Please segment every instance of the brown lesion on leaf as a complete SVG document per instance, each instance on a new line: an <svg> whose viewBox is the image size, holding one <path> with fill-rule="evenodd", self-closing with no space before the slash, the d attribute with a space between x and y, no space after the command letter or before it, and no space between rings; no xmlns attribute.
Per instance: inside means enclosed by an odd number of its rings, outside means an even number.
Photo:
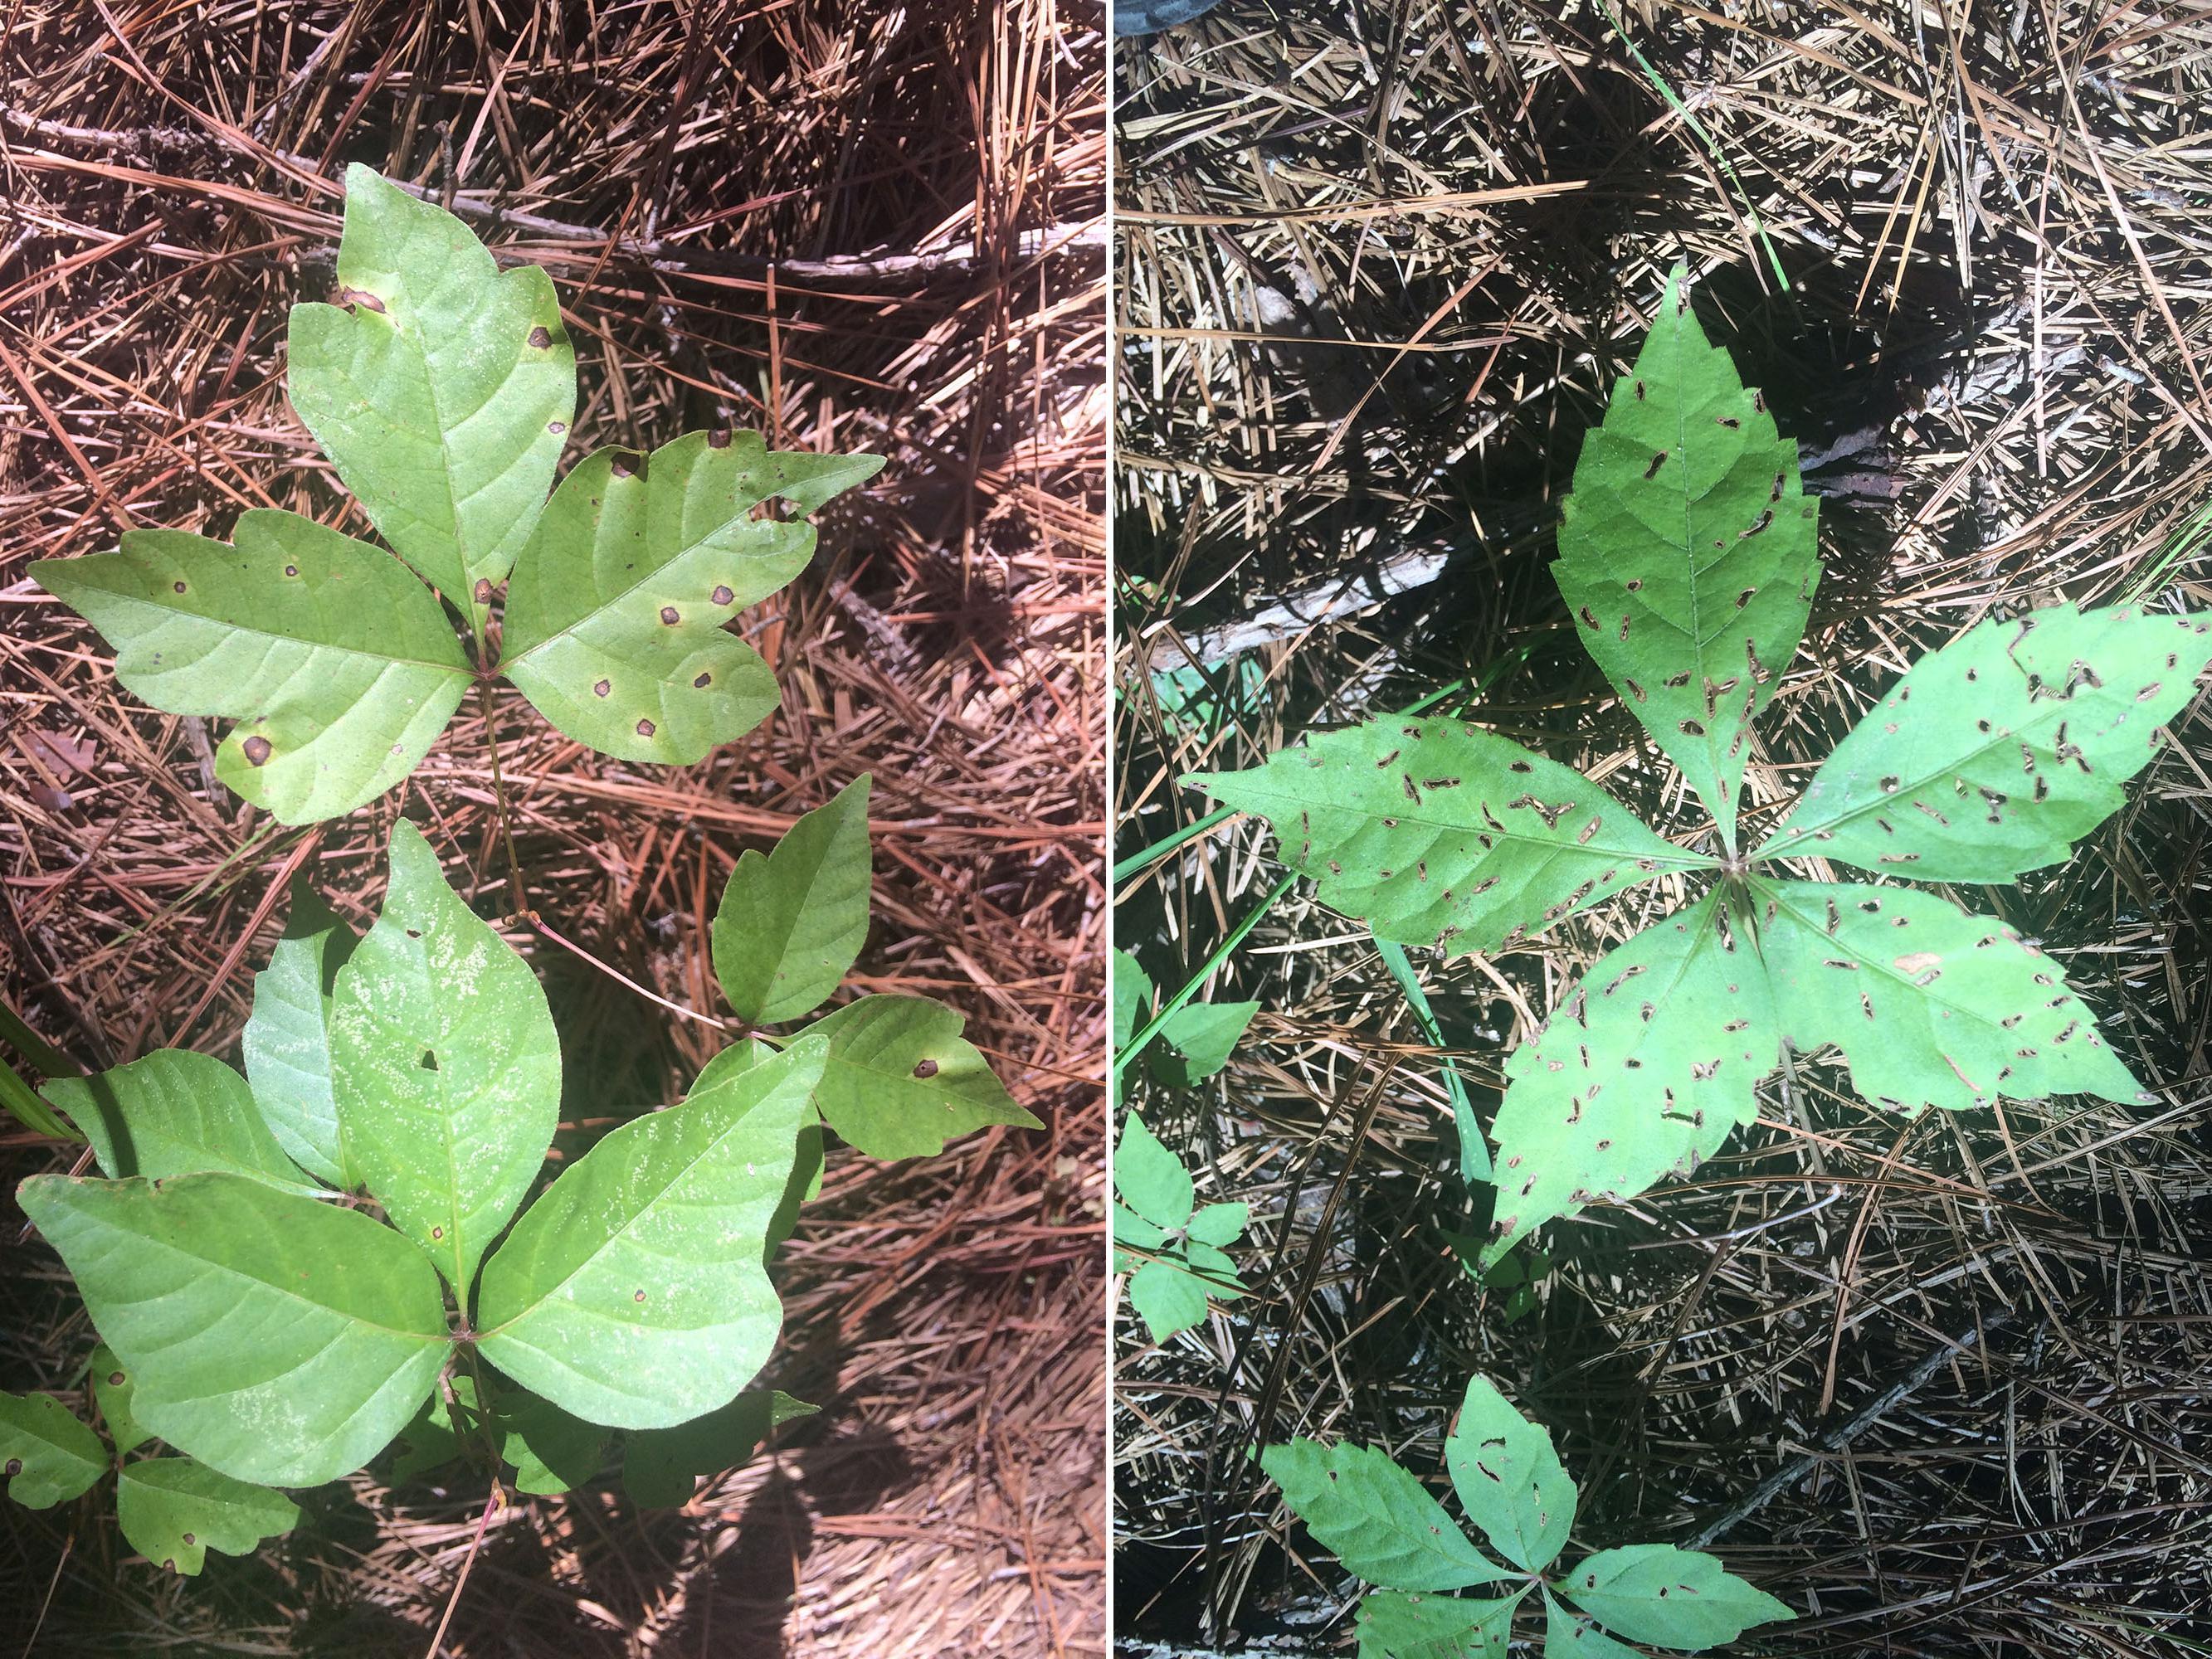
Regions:
<svg viewBox="0 0 2212 1659"><path fill-rule="evenodd" d="M1376 761L1376 764L1378 769L1385 769L1396 761L1401 752L1400 749L1395 748Z"/></svg>
<svg viewBox="0 0 2212 1659"><path fill-rule="evenodd" d="M1759 534L1771 526L1773 517L1772 508L1769 507L1747 528L1738 533L1738 539L1745 539Z"/></svg>
<svg viewBox="0 0 2212 1659"><path fill-rule="evenodd" d="M647 718L641 718L636 722L635 728L636 733L642 738L650 738L655 734L656 728L653 721Z"/></svg>
<svg viewBox="0 0 2212 1659"><path fill-rule="evenodd" d="M671 626L677 625L681 620L678 608L672 605L665 605L660 609L659 617L663 624Z"/></svg>
<svg viewBox="0 0 2212 1659"><path fill-rule="evenodd" d="M1731 430L1740 429L1741 423L1740 418L1726 416L1717 416L1714 418L1718 425Z"/></svg>
<svg viewBox="0 0 2212 1659"><path fill-rule="evenodd" d="M1669 457L1670 451L1662 449L1656 453L1643 475L1646 482L1654 479Z"/></svg>
<svg viewBox="0 0 2212 1659"><path fill-rule="evenodd" d="M527 337L527 343L532 349L542 350L550 349L553 343L553 337L550 329L542 324L532 326Z"/></svg>
<svg viewBox="0 0 2212 1659"><path fill-rule="evenodd" d="M646 456L642 452L617 451L611 459L610 467L612 477L618 478L629 478L634 477L642 479L647 477L648 462Z"/></svg>
<svg viewBox="0 0 2212 1659"><path fill-rule="evenodd" d="M594 695L601 698L606 698L611 693L611 681L605 678L601 678L592 686Z"/></svg>
<svg viewBox="0 0 2212 1659"><path fill-rule="evenodd" d="M267 738L258 733L246 737L241 744L241 752L249 764L258 768L265 764L272 756L273 745Z"/></svg>
<svg viewBox="0 0 2212 1659"><path fill-rule="evenodd" d="M1703 738L1705 734L1705 728L1701 723L1694 720L1685 718L1678 723L1682 732L1693 738Z"/></svg>
<svg viewBox="0 0 2212 1659"><path fill-rule="evenodd" d="M712 672L703 672L696 677L692 684L696 689L705 689L712 684Z"/></svg>
<svg viewBox="0 0 2212 1659"><path fill-rule="evenodd" d="M1589 606L1583 605L1577 609L1577 615L1583 625L1594 632L1598 630L1600 624Z"/></svg>
<svg viewBox="0 0 2212 1659"><path fill-rule="evenodd" d="M386 313L386 308L382 300L373 292L341 285L335 294L332 303L343 308L352 309L356 307L379 314Z"/></svg>
<svg viewBox="0 0 2212 1659"><path fill-rule="evenodd" d="M1668 678L1663 684L1667 690L1678 690L1688 684L1691 676L1689 671L1684 671Z"/></svg>

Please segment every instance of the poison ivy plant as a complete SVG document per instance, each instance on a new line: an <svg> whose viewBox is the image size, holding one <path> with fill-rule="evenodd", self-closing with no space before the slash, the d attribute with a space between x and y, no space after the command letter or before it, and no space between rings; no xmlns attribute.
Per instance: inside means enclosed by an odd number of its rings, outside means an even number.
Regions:
<svg viewBox="0 0 2212 1659"><path fill-rule="evenodd" d="M1727 1571L1717 1558L1658 1543L1601 1550L1564 1573L1555 1570L1571 1531L1579 1496L1545 1430L1521 1415L1486 1377L1472 1377L1445 1444L1445 1463L1462 1510L1504 1561L1501 1564L1480 1551L1420 1481L1380 1450L1300 1439L1261 1449L1260 1461L1314 1538L1371 1586L1358 1607L1359 1659L1504 1659L1516 1612L1534 1589L1547 1609L1546 1659L1632 1652L1606 1633L1674 1650L1700 1652L1733 1640L1747 1628L1796 1616L1786 1605ZM1503 1593L1467 1598L1445 1593L1478 1585L1510 1587Z"/></svg>
<svg viewBox="0 0 2212 1659"><path fill-rule="evenodd" d="M1978 623L1908 670L1838 745L1775 830L1743 847L1736 806L1754 722L1799 645L1818 573L1813 503L1802 491L1794 445L1698 326L1678 270L1633 369L1615 386L1605 422L1587 439L1563 513L1555 573L1580 637L1627 707L1713 812L1708 849L1674 845L1589 779L1507 738L1455 720L1392 717L1316 737L1249 771L1186 780L1272 822L1289 864L1315 879L1321 900L1370 924L1379 940L1434 946L1450 957L1514 946L1626 888L1663 878L1713 878L1710 889L1601 957L1559 1001L1540 1035L1513 1053L1493 1132L1498 1194L1486 1267L1539 1224L1691 1170L1753 1115L1757 1087L1795 1051L1837 1048L1863 1096L1907 1114L2075 1091L2126 1103L2149 1100L2052 960L2012 928L1933 892L1787 872L1787 860L1835 860L1884 878L1999 884L2057 861L2115 809L2212 655L2212 617L2057 605Z"/></svg>
<svg viewBox="0 0 2212 1659"><path fill-rule="evenodd" d="M1241 1239L1249 1218L1249 1206L1240 1202L1213 1203L1198 1209L1190 1175L1133 1111L1127 1115L1112 1159L1117 1200L1112 1214L1116 1271L1128 1273L1131 1303L1158 1343L1202 1322L1210 1297L1225 1303L1246 1294L1226 1248Z"/></svg>
<svg viewBox="0 0 2212 1659"><path fill-rule="evenodd" d="M208 1055L166 1050L90 1078L50 1080L45 1100L86 1134L97 1176L33 1176L17 1188L22 1209L73 1273L99 1337L91 1383L118 1456L159 1439L159 1453L121 1464L118 1509L125 1536L150 1558L197 1572L204 1549L244 1550L297 1518L280 1491L336 1479L401 1442L395 1480L471 1455L529 1494L562 1492L599 1474L613 1431L626 1431L632 1485L657 1495L744 1456L772 1426L812 1407L747 1386L771 1356L782 1313L766 1268L820 1168L820 1120L860 1143L930 1152L977 1121L1036 1122L1004 1097L950 1012L912 998L866 998L787 1038L747 1042L716 1058L679 1105L624 1122L544 1179L563 1090L559 1044L543 992L524 960L447 883L428 842L404 820L392 829L386 898L374 927L358 940L324 908L302 904L256 986L244 1076ZM833 982L857 951L867 892L864 830L855 872L805 874L819 846L848 867L866 783L831 805L826 836L803 820L766 874L805 888L796 906L770 891L716 927L716 958L762 969L757 985ZM91 1431L52 1398L0 1401L0 1446L18 1500L40 1507L85 1492L113 1462ZM866 1080L896 1068L900 1088ZM854 1020L876 1004L896 1017Z"/></svg>
<svg viewBox="0 0 2212 1659"><path fill-rule="evenodd" d="M1216 1004L1191 1001L1173 1011L1156 1035L1159 1047L1149 1047L1144 1051L1147 1071L1157 1080L1169 1087L1187 1087L1212 1077L1223 1068L1260 1006L1256 1000ZM1150 1017L1155 999L1154 987L1134 956L1116 950L1113 967L1113 1037L1115 1054L1127 1048L1138 1025Z"/></svg>
<svg viewBox="0 0 2212 1659"><path fill-rule="evenodd" d="M236 720L216 752L216 774L228 787L288 824L332 817L380 795L418 765L473 683L504 675L567 737L623 760L686 765L752 727L776 705L776 686L764 662L725 625L793 579L811 558L816 532L803 517L880 470L881 457L770 453L756 433L690 433L647 453L602 448L553 482L576 404L575 358L550 280L535 265L502 271L459 220L357 165L349 168L334 302L297 304L289 317L289 381L294 408L394 554L286 510L254 508L240 514L230 544L176 530L129 531L115 552L32 565L36 580L94 623L115 647L117 678L156 709ZM490 626L500 584L507 583L501 629ZM779 497L799 520L767 512Z"/></svg>

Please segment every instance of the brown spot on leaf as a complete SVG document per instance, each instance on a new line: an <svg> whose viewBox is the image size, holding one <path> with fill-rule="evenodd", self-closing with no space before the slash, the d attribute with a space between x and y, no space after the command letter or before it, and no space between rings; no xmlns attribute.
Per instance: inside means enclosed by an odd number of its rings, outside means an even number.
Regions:
<svg viewBox="0 0 2212 1659"><path fill-rule="evenodd" d="M610 695L611 688L610 680L603 678L595 683L593 688L594 695L604 699Z"/></svg>
<svg viewBox="0 0 2212 1659"><path fill-rule="evenodd" d="M273 753L273 745L265 737L256 734L245 738L241 745L242 753L249 763L256 767L264 765Z"/></svg>
<svg viewBox="0 0 2212 1659"><path fill-rule="evenodd" d="M732 439L731 429L724 426L709 429L707 441L709 447L714 449L726 449L730 445Z"/></svg>
<svg viewBox="0 0 2212 1659"><path fill-rule="evenodd" d="M734 599L733 590L726 585L718 585L713 591L711 597L712 603L719 606L726 606L732 603Z"/></svg>
<svg viewBox="0 0 2212 1659"><path fill-rule="evenodd" d="M527 338L527 343L532 349L549 349L552 343L552 336L549 329L543 324L532 327Z"/></svg>
<svg viewBox="0 0 2212 1659"><path fill-rule="evenodd" d="M493 585L488 578L479 578L473 590L475 601L479 604L488 604L492 597Z"/></svg>
<svg viewBox="0 0 2212 1659"><path fill-rule="evenodd" d="M636 722L635 730L639 736L648 738L653 737L656 728L654 723L649 719L641 719Z"/></svg>
<svg viewBox="0 0 2212 1659"><path fill-rule="evenodd" d="M1654 478L1668 459L1670 452L1663 449L1656 453L1643 476L1647 481Z"/></svg>
<svg viewBox="0 0 2212 1659"><path fill-rule="evenodd" d="M924 1058L915 1064L913 1073L917 1079L927 1079L938 1074L939 1069L939 1063L933 1059Z"/></svg>
<svg viewBox="0 0 2212 1659"><path fill-rule="evenodd" d="M711 672L703 672L696 677L693 684L696 689L704 689L710 685L712 681Z"/></svg>
<svg viewBox="0 0 2212 1659"><path fill-rule="evenodd" d="M662 606L659 613L661 622L667 625L675 625L680 622L680 614L677 608L672 605Z"/></svg>

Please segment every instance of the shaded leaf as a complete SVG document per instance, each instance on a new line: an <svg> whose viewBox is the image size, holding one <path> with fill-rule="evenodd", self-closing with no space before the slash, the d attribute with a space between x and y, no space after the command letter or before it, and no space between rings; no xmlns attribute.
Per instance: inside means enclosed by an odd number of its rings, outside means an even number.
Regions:
<svg viewBox="0 0 2212 1659"><path fill-rule="evenodd" d="M824 1121L847 1141L870 1157L888 1159L936 1155L951 1139L994 1123L1040 1129L1041 1121L1013 1101L978 1051L960 1036L966 1020L956 1011L927 998L873 994L840 1007L807 1027L805 1033L830 1039L829 1056L815 1099Z"/></svg>
<svg viewBox="0 0 2212 1659"><path fill-rule="evenodd" d="M1987 619L1913 665L1820 765L1794 811L1759 851L1765 858L1813 854L1918 880L2009 883L2017 874L2066 860L2071 845L2124 804L2124 784L2147 764L2157 749L2157 728L2191 701L2198 676L2212 656L2212 619L2143 614L2124 608L2082 612L2063 604L2013 619Z"/></svg>
<svg viewBox="0 0 2212 1659"><path fill-rule="evenodd" d="M510 1393L499 1397L495 1424L504 1460L514 1468L517 1490L536 1495L556 1495L587 1483L599 1473L611 1437L609 1430L581 1419L535 1395Z"/></svg>
<svg viewBox="0 0 2212 1659"><path fill-rule="evenodd" d="M136 1379L131 1409L144 1429L238 1480L287 1486L314 1486L362 1466L405 1425L433 1384L449 1352L447 1317L434 1271L412 1243L366 1215L228 1173L205 1173L151 1182L33 1176L18 1188L21 1207L71 1270L94 1324Z"/></svg>
<svg viewBox="0 0 2212 1659"><path fill-rule="evenodd" d="M302 880L294 885L289 919L266 968L256 975L252 1009L241 1036L242 1054L253 1103L283 1150L299 1165L333 1188L349 1188L359 1183L344 1155L331 1079L328 1025L331 982L354 945L354 936Z"/></svg>
<svg viewBox="0 0 2212 1659"><path fill-rule="evenodd" d="M1176 1260L1163 1259L1139 1263L1130 1276L1127 1290L1131 1305L1143 1321L1154 1342L1163 1342L1180 1332L1195 1328L1206 1319L1210 1286L1182 1268ZM1239 1292L1219 1291L1232 1296Z"/></svg>
<svg viewBox="0 0 2212 1659"><path fill-rule="evenodd" d="M143 1176L151 1178L206 1170L228 1170L302 1192L314 1189L287 1158L259 1115L243 1077L209 1055L180 1049L162 1049L91 1078L55 1078L47 1082L46 1096L82 1129L102 1172L112 1177Z"/></svg>
<svg viewBox="0 0 2212 1659"><path fill-rule="evenodd" d="M769 453L757 433L734 438L695 432L643 456L610 448L586 457L560 483L514 574L505 611L503 671L562 732L605 754L636 761L687 765L757 725L778 702L775 681L756 652L723 629L743 610L787 583L811 559L817 533L809 523L753 517L754 507L779 495L805 513L880 470L882 459Z"/></svg>
<svg viewBox="0 0 2212 1659"><path fill-rule="evenodd" d="M1628 1639L1698 1652L1733 1640L1745 1630L1768 1622L1794 1620L1796 1614L1786 1605L1727 1571L1717 1558L1662 1544L1642 1544L1606 1551L1586 1559L1559 1586L1580 1610L1600 1620L1609 1630Z"/></svg>
<svg viewBox="0 0 2212 1659"><path fill-rule="evenodd" d="M397 821L390 840L390 881L381 915L338 974L328 1019L334 1095L349 1158L397 1226L422 1246L455 1291L465 1293L483 1252L514 1214L539 1170L558 1121L561 1086L560 1048L544 994L528 965L447 885L434 852L411 823Z"/></svg>
<svg viewBox="0 0 2212 1659"><path fill-rule="evenodd" d="M1194 1183L1183 1164L1133 1111L1127 1115L1113 1155L1113 1176L1118 1194L1136 1213L1161 1229L1172 1231L1183 1228L1192 1218L1194 1202Z"/></svg>
<svg viewBox="0 0 2212 1659"><path fill-rule="evenodd" d="M867 823L871 777L864 773L823 806L799 817L769 855L748 849L732 869L711 925L714 971L734 1011L749 1025L799 1018L814 1009L836 988L860 951L868 924L871 878Z"/></svg>
<svg viewBox="0 0 2212 1659"><path fill-rule="evenodd" d="M1800 1051L1838 1044L1860 1095L1884 1106L1916 1112L1929 1105L1961 1110L2007 1097L2032 1099L2057 1093L2083 1093L2130 1103L2150 1099L2097 1030L2091 1010L2064 984L2058 965L1999 921L1972 915L1939 896L1905 888L1787 882L1758 882L1759 939L1784 1033Z"/></svg>
<svg viewBox="0 0 2212 1659"><path fill-rule="evenodd" d="M1745 389L1726 351L1710 345L1690 307L1681 268L1675 269L1632 371L1615 384L1604 425L1587 435L1563 509L1553 571L1583 641L1625 702L1704 798L1733 848L1737 799L1753 718L1770 699L1802 638L1819 571L1814 503L1802 493L1796 441L1781 437L1760 397Z"/></svg>
<svg viewBox="0 0 2212 1659"><path fill-rule="evenodd" d="M264 1539L289 1532L301 1516L298 1506L281 1492L235 1480L188 1457L162 1457L126 1464L119 1473L117 1496L118 1522L125 1540L148 1559L185 1577L198 1576L209 1548L235 1555L248 1553Z"/></svg>
<svg viewBox="0 0 2212 1659"><path fill-rule="evenodd" d="M1243 1203L1213 1203L1194 1213L1194 1185L1183 1166L1133 1111L1127 1115L1114 1154L1114 1176L1119 1200L1113 1207L1114 1241L1143 1255L1115 1251L1115 1271L1129 1273L1129 1300L1157 1343L1197 1325L1206 1318L1208 1297L1228 1302L1245 1295L1233 1261L1222 1248L1241 1238L1249 1212Z"/></svg>
<svg viewBox="0 0 2212 1659"><path fill-rule="evenodd" d="M127 1369L104 1342L96 1346L89 1361L90 1376L101 1420L118 1457L146 1443L153 1436L137 1422L131 1403L135 1388Z"/></svg>
<svg viewBox="0 0 2212 1659"><path fill-rule="evenodd" d="M1154 1072L1172 1086L1187 1086L1211 1077L1222 1069L1261 1005L1256 1000L1218 1004L1190 1003L1176 1011L1163 1026L1159 1036L1172 1055L1155 1047L1150 1057Z"/></svg>
<svg viewBox="0 0 2212 1659"><path fill-rule="evenodd" d="M82 1138L13 1070L0 1063L0 1104L19 1124L36 1134L70 1142L82 1142Z"/></svg>
<svg viewBox="0 0 2212 1659"><path fill-rule="evenodd" d="M773 1429L788 1421L816 1413L819 1408L777 1390L748 1390L720 1408L672 1428L630 1432L625 1435L622 1480L631 1500L644 1507L678 1507L691 1501L698 1480L746 1463Z"/></svg>
<svg viewBox="0 0 2212 1659"><path fill-rule="evenodd" d="M1765 970L1724 894L1716 890L1693 906L1652 925L1598 961L1557 1007L1537 1040L1520 1045L1506 1063L1507 1087L1492 1132L1497 1148L1497 1222L1483 1261L1486 1268L1541 1221L1575 1213L1596 1199L1631 1197L1711 1156L1756 1109L1754 1085L1779 1065L1779 1031Z"/></svg>
<svg viewBox="0 0 2212 1659"><path fill-rule="evenodd" d="M110 1457L97 1435L62 1403L46 1394L0 1394L0 1474L6 1476L8 1495L17 1503L36 1510L76 1497L91 1488L109 1470Z"/></svg>
<svg viewBox="0 0 2212 1659"><path fill-rule="evenodd" d="M1139 1024L1148 1016L1153 994L1153 986L1137 959L1131 953L1116 949L1112 955L1112 1046L1116 1054L1127 1048Z"/></svg>
<svg viewBox="0 0 2212 1659"><path fill-rule="evenodd" d="M349 167L337 276L348 304L300 303L292 309L288 342L289 391L294 407L378 530L413 568L459 606L470 605L476 582L504 580L544 504L575 405L575 362L550 277L534 264L499 272L492 257L461 221L357 164Z"/></svg>
<svg viewBox="0 0 2212 1659"><path fill-rule="evenodd" d="M173 529L126 532L117 553L33 564L33 576L93 623L115 649L117 679L155 709L240 720L217 750L216 774L226 786L287 824L337 817L377 797L411 771L444 727L472 681L467 659L437 601L390 555L287 511L253 508L239 515L231 545Z"/></svg>
<svg viewBox="0 0 2212 1659"><path fill-rule="evenodd" d="M1547 1433L1517 1411L1486 1377L1472 1376L1444 1449L1447 1465L1465 1512L1508 1560L1534 1573L1547 1568L1565 1547L1571 1528L1577 1500L1577 1488L1565 1474Z"/></svg>
<svg viewBox="0 0 2212 1659"><path fill-rule="evenodd" d="M1358 1659L1505 1659L1514 1613L1526 1593L1526 1587L1512 1595L1495 1599L1463 1598L1388 1590L1371 1591L1361 1599L1358 1613Z"/></svg>
<svg viewBox="0 0 2212 1659"><path fill-rule="evenodd" d="M787 1187L799 1127L826 1055L826 1043L802 1036L785 1052L676 1107L630 1121L608 1133L534 1201L484 1267L478 1298L481 1353L517 1382L586 1421L633 1429L671 1426L731 1400L766 1362L781 1324L781 1304L763 1266L764 1237Z"/></svg>
<svg viewBox="0 0 2212 1659"><path fill-rule="evenodd" d="M1343 1444L1327 1446L1304 1439L1262 1449L1259 1460L1316 1540L1336 1553L1347 1571L1375 1584L1403 1590L1442 1590L1508 1579L1515 1576L1485 1559L1420 1484L1380 1450Z"/></svg>
<svg viewBox="0 0 2212 1659"><path fill-rule="evenodd" d="M1315 737L1249 772L1186 777L1224 803L1266 817L1276 830L1284 862L1314 879L1322 902L1368 923L1379 939L1460 953L1492 951L1534 935L1590 903L1667 871L1703 867L1711 861L1668 844L1603 790L1569 769L1481 729L1440 718L1393 716Z"/></svg>

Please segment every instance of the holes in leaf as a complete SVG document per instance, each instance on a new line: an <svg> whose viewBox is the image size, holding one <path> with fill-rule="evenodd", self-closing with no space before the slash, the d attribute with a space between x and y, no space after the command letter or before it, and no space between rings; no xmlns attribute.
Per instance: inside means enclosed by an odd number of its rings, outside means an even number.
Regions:
<svg viewBox="0 0 2212 1659"><path fill-rule="evenodd" d="M1705 735L1705 727L1699 722L1692 719L1685 719L1680 721L1680 729L1686 734L1694 738L1701 738Z"/></svg>
<svg viewBox="0 0 2212 1659"><path fill-rule="evenodd" d="M707 441L709 448L720 450L729 448L732 436L730 429L725 426L709 429Z"/></svg>
<svg viewBox="0 0 2212 1659"><path fill-rule="evenodd" d="M9 1458L4 1466L4 1473L11 1478L20 1474L24 1467L21 1458Z"/></svg>
<svg viewBox="0 0 2212 1659"><path fill-rule="evenodd" d="M1646 481L1654 479L1668 459L1670 452L1663 449L1655 453L1650 465L1646 469L1643 476Z"/></svg>
<svg viewBox="0 0 2212 1659"><path fill-rule="evenodd" d="M440 1072L440 1065L434 1049L425 1048L417 1062L418 1069L434 1073Z"/></svg>

